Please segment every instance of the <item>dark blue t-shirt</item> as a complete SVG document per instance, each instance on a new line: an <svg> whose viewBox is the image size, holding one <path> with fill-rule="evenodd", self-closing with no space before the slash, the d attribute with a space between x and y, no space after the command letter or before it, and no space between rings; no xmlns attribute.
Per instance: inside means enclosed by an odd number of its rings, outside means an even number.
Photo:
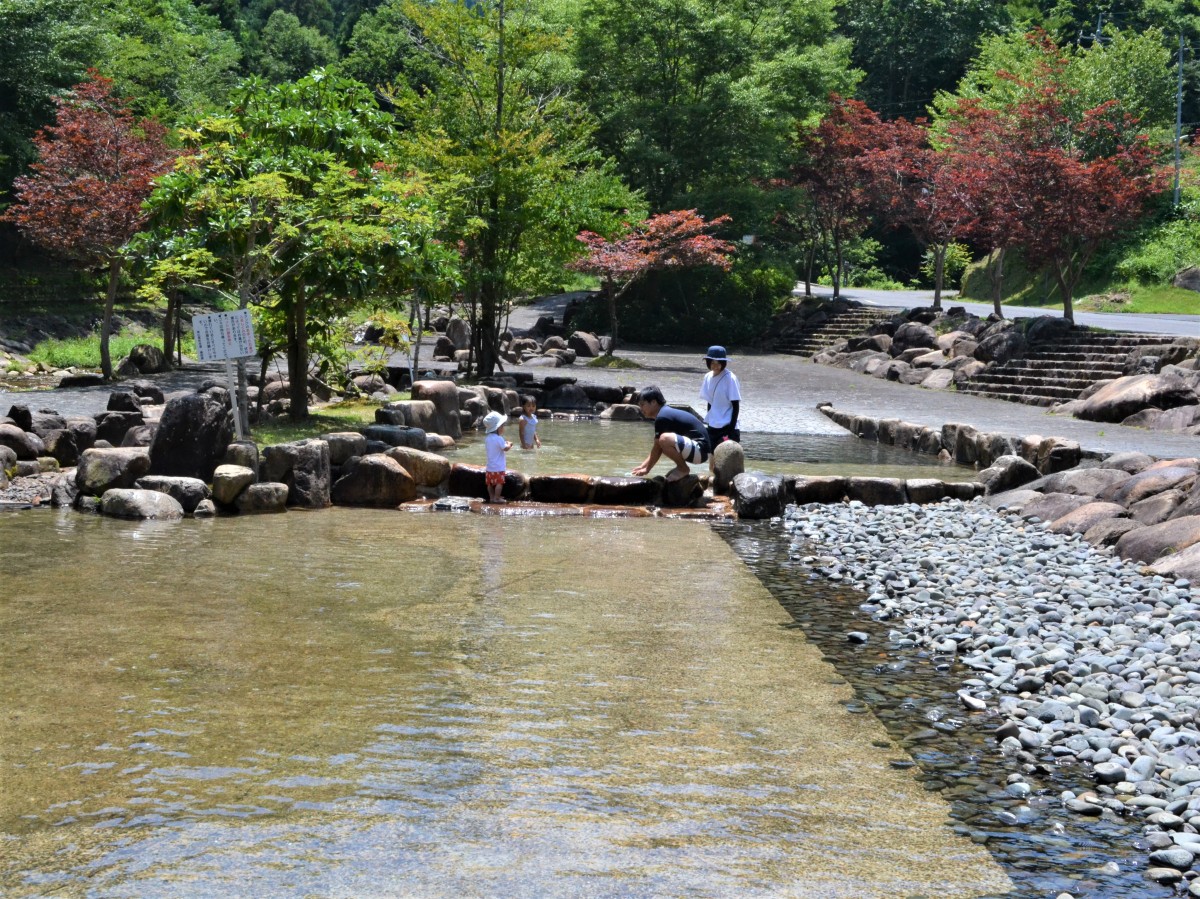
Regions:
<svg viewBox="0 0 1200 899"><path fill-rule="evenodd" d="M654 423L656 437L664 433L672 433L685 436L703 447L706 452L711 450L708 434L706 429L701 420L695 416L683 410L668 406L663 406L657 416Z"/></svg>

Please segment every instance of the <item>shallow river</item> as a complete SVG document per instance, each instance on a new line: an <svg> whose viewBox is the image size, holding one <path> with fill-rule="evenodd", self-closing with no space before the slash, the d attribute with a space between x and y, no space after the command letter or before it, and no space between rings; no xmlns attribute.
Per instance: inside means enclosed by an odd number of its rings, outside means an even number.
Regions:
<svg viewBox="0 0 1200 899"><path fill-rule="evenodd" d="M875 717L855 707L854 692L716 530L695 521L526 519L334 509L318 512L154 525L44 510L0 515L0 689L3 695L0 773L0 892L7 896L739 896L867 897L1004 895L1011 881L986 850L949 823L950 803L921 782L908 754Z"/></svg>

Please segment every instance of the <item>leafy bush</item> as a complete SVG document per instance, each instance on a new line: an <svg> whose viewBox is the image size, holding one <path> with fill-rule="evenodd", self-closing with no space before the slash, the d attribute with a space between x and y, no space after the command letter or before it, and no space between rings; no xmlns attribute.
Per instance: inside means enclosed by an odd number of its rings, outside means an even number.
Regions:
<svg viewBox="0 0 1200 899"><path fill-rule="evenodd" d="M1191 216L1161 223L1146 235L1145 239L1127 248L1115 265L1114 272L1119 278L1144 284L1158 284L1169 283L1177 272L1186 267L1200 265L1200 216Z"/></svg>
<svg viewBox="0 0 1200 899"><path fill-rule="evenodd" d="M619 314L619 342L635 342L680 344L745 343L753 341L765 331L774 312L788 299L795 282L795 273L779 265L751 259L741 259L726 273L710 269L654 273L632 288L626 296ZM609 325L606 307L602 299L583 306L572 320L575 327L606 333Z"/></svg>

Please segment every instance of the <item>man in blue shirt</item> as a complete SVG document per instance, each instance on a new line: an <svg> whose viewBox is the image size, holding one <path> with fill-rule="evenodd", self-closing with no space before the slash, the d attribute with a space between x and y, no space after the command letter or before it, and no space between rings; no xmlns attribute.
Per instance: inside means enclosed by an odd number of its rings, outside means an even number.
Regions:
<svg viewBox="0 0 1200 899"><path fill-rule="evenodd" d="M654 420L655 435L651 451L643 463L631 472L636 476L647 476L663 455L675 463L675 468L666 475L667 481L673 482L691 474L688 464L702 464L707 460L710 450L708 432L699 418L685 411L667 406L664 396L658 386L649 386L640 391L639 406L642 414L645 418Z"/></svg>

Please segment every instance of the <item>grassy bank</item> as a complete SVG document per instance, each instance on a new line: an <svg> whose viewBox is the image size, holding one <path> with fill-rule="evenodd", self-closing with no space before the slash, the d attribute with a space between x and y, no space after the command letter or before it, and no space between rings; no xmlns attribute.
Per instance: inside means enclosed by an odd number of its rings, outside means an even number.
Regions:
<svg viewBox="0 0 1200 899"><path fill-rule="evenodd" d="M100 337L97 333L86 337L45 340L37 344L29 355L30 360L58 368L70 368L99 369L101 364ZM146 344L161 348L162 335L146 331L126 331L112 336L109 341L111 359L115 365L137 345ZM184 335L181 351L186 355L195 355L194 343L190 335Z"/></svg>
<svg viewBox="0 0 1200 899"><path fill-rule="evenodd" d="M348 431L357 431L364 426L375 423L375 412L380 406L379 402L368 400L352 400L329 406L312 409L307 420L300 422L294 422L286 418L274 419L258 423L252 427L252 437L260 447L295 441L324 434ZM410 399L409 394L403 393L393 397L392 402Z"/></svg>

